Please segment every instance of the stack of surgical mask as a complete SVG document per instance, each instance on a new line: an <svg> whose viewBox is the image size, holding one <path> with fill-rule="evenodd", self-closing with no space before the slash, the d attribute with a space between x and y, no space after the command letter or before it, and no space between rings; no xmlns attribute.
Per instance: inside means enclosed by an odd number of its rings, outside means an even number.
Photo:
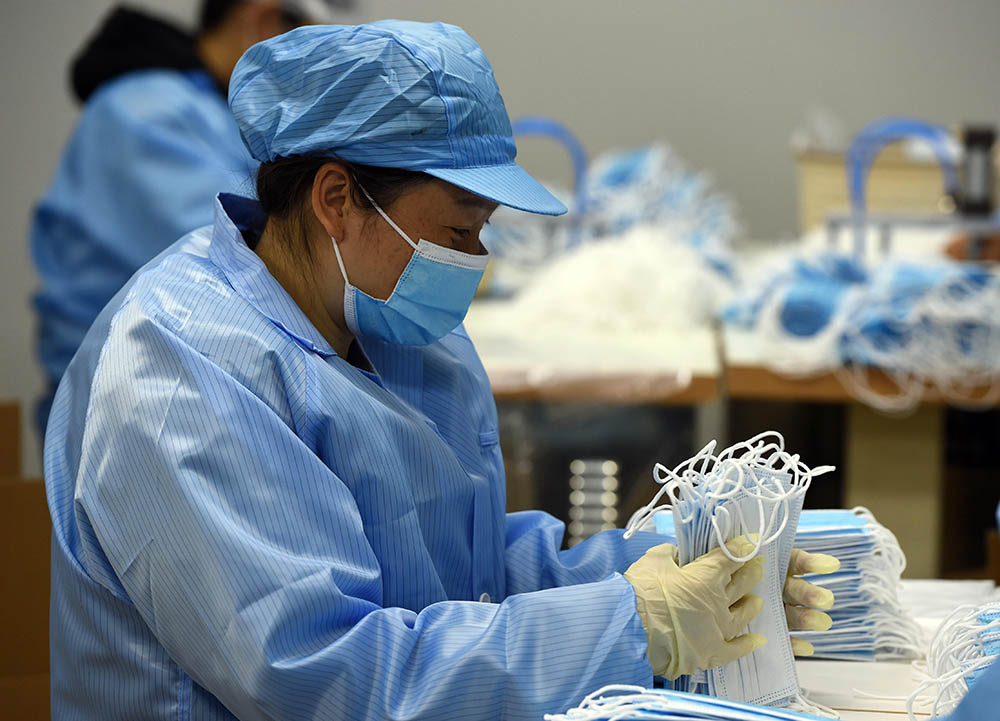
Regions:
<svg viewBox="0 0 1000 721"><path fill-rule="evenodd" d="M764 599L763 611L749 623L748 632L765 635L768 645L727 665L691 676L682 676L673 682L674 690L693 691L742 702L818 710L802 698L789 636L782 594L804 496L813 477L833 469L829 467L810 469L797 456L785 451L782 435L770 431L716 453L714 442L672 471L659 464L654 468L654 479L663 486L651 502L631 518L626 535L647 526L664 506L657 505L665 493L670 498L680 565L685 564L718 547L736 562L745 562L761 553L765 558L763 579L751 592ZM747 557L733 558L724 543L745 534L756 547Z"/></svg>
<svg viewBox="0 0 1000 721"><path fill-rule="evenodd" d="M854 509L802 510L793 546L807 552L834 555L841 563L841 568L834 574L804 576L805 580L831 590L835 597L835 606L827 612L833 620L833 626L825 631L795 631L796 636L813 644L815 657L839 660L877 660L915 658L922 654L915 640L920 638L920 628L901 605L899 598L900 577L905 567L905 557L894 535L877 521L868 509L859 507ZM654 518L656 531L675 543L676 535L672 513L658 512Z"/></svg>
<svg viewBox="0 0 1000 721"><path fill-rule="evenodd" d="M914 707L929 705L929 709L920 708L924 714L929 710L933 719L950 713L990 665L1000 658L1000 601L980 606L965 605L957 608L941 625L930 643L927 654L927 679L918 685L907 701L907 709L911 720L916 720ZM924 695L933 690L933 696Z"/></svg>
<svg viewBox="0 0 1000 721"><path fill-rule="evenodd" d="M835 594L835 607L828 611L834 625L826 631L802 631L795 634L813 645L816 657L846 660L866 660L920 657L922 651L917 644L920 628L904 609L899 599L900 576L905 568L906 560L895 536L877 521L868 509L860 507L852 510L806 510L801 513L794 546L810 553L821 553L835 556L842 563L839 571L829 575L805 576L806 580L829 589Z"/></svg>
<svg viewBox="0 0 1000 721"><path fill-rule="evenodd" d="M821 717L792 711L752 705L711 697L670 690L654 689L623 685L610 685L596 691L586 697L580 705L561 714L545 714L544 721L614 721L626 719L657 721L805 721L820 719Z"/></svg>

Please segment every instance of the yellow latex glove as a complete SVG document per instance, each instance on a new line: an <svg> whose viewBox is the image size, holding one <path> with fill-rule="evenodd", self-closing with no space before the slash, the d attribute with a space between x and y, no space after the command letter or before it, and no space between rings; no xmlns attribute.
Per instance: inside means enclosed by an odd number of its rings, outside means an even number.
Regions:
<svg viewBox="0 0 1000 721"><path fill-rule="evenodd" d="M788 625L789 630L808 630L823 631L832 627L832 618L818 609L831 609L834 603L834 594L829 590L810 583L799 577L804 574L827 574L835 572L840 569L840 562L835 557L823 554L811 554L796 548L792 553L783 594ZM791 640L793 652L797 656L811 656L814 651L812 644L805 640L793 636Z"/></svg>
<svg viewBox="0 0 1000 721"><path fill-rule="evenodd" d="M723 665L752 652L767 642L764 636L757 634L741 634L751 619L761 611L764 600L748 593L763 577L762 558L758 557L746 563L733 562L718 548L682 567L677 566L675 545L664 544L650 549L624 573L635 590L638 609L648 641L647 655L655 674L673 680L682 675ZM753 549L744 536L727 542L730 552L739 558Z"/></svg>

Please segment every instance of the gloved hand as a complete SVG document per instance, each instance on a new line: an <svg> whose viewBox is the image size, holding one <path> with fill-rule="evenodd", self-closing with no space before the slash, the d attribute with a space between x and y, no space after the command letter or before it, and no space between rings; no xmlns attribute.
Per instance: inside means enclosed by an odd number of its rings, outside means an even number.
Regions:
<svg viewBox="0 0 1000 721"><path fill-rule="evenodd" d="M823 554L811 554L796 548L792 553L783 593L788 626L790 630L812 630L821 631L829 629L832 625L832 618L818 609L831 609L834 603L834 594L829 590L810 583L799 577L805 574L827 574L835 572L840 569L840 562L835 557ZM811 656L814 651L813 645L806 640L794 637L791 638L793 653L797 656Z"/></svg>
<svg viewBox="0 0 1000 721"><path fill-rule="evenodd" d="M715 549L683 567L677 566L675 545L663 544L650 549L624 573L635 590L638 609L648 641L647 654L655 674L673 680L682 675L723 665L748 654L765 644L767 639L759 634L741 634L751 619L761 611L764 602L760 597L746 594L763 578L762 557L743 563L732 562L721 549ZM743 536L727 542L730 552L738 558L752 550L750 542Z"/></svg>

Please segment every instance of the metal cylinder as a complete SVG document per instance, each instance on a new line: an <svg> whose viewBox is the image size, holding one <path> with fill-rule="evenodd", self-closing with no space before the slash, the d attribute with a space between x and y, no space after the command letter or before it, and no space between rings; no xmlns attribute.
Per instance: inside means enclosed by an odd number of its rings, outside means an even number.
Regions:
<svg viewBox="0 0 1000 721"><path fill-rule="evenodd" d="M618 515L619 464L615 460L605 459L575 459L570 463L569 496L569 519L567 544L571 547L600 531L615 528Z"/></svg>

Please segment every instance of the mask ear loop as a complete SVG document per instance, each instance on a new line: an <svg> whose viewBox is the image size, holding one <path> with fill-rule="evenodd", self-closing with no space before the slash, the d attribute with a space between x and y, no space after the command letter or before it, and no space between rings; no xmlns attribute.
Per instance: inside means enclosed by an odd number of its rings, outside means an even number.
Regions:
<svg viewBox="0 0 1000 721"><path fill-rule="evenodd" d="M898 579L905 566L905 558L894 536L880 525L865 507L855 507L851 512L866 521L864 533L872 538L873 548L877 555L861 557L856 563L862 579L859 590L880 607L871 610L867 616L873 621L876 658L921 658L924 650L911 640L920 637L920 629L899 604L895 588L898 584ZM948 623L941 625L947 631Z"/></svg>
<svg viewBox="0 0 1000 721"><path fill-rule="evenodd" d="M907 713L912 721L917 721L913 709L913 705L920 700L921 693L930 688L937 686L938 691L933 700L931 718L937 718L942 714L950 713L962 698L968 689L966 677L976 671L989 666L994 662L994 658L984 657L966 667L954 668L947 673L936 678L929 678L918 685L911 694L907 701Z"/></svg>
<svg viewBox="0 0 1000 721"><path fill-rule="evenodd" d="M757 498L761 511L763 511L765 497L768 501L774 501L774 506L765 523L762 517L759 533L760 546L765 546L777 540L787 527L790 515L790 500L798 491L791 488L785 489L779 492L775 492L767 488L759 479L753 490L748 489L748 494ZM774 528L776 520L780 516L782 520L777 529ZM758 474L754 473L755 480Z"/></svg>
<svg viewBox="0 0 1000 721"><path fill-rule="evenodd" d="M707 489L706 496L716 502L722 502L735 497L742 491L746 491L746 465L734 459L727 459L719 462L710 478L706 480ZM735 471L736 479L728 477L731 471Z"/></svg>
<svg viewBox="0 0 1000 721"><path fill-rule="evenodd" d="M982 607L967 605L957 608L943 622L929 645L926 672L929 677L916 689L908 702L908 710L912 713L912 702L923 690L937 685L939 690L934 699L934 713L940 708L943 700L948 707L943 710L949 712L965 692L962 686L967 686L966 677L996 660L996 654L983 655L982 637L1000 626L1000 618L987 623L980 621L983 615L995 609L1000 611L1000 604L989 604L985 612Z"/></svg>
<svg viewBox="0 0 1000 721"><path fill-rule="evenodd" d="M790 504L792 499L804 494L808 489L813 477L833 470L832 466L821 466L814 469L806 466L797 454L789 456L783 449L775 452L773 457L781 460L784 467L790 469L789 487L782 493L772 493L763 485L763 490L770 494L775 503L769 522L766 543L774 542L783 534L790 520L791 512ZM772 530L779 512L783 520L776 530Z"/></svg>
<svg viewBox="0 0 1000 721"><path fill-rule="evenodd" d="M418 245L412 241L410 237L392 220L374 200L365 188L355 179L355 182L368 200L383 219L410 245L414 250L418 250Z"/></svg>
<svg viewBox="0 0 1000 721"><path fill-rule="evenodd" d="M728 458L721 464L725 469L734 468L737 472L738 476L731 489L725 492L715 491L713 496L719 503L732 499L741 491L746 491L749 497L755 498L758 513L757 534L747 533L748 539L754 548L742 557L735 557L726 546L726 536L733 534L735 524L733 514L726 506L717 505L711 516L711 526L718 546L729 559L738 563L746 562L758 555L762 547L777 539L787 526L789 516L787 494L777 497L777 503L769 518L766 518L763 499L760 494L747 487L748 466L734 459ZM741 504L736 504L734 511L744 531L750 527ZM773 532L774 520L784 507L783 521L777 532ZM724 472L720 479L724 482L732 482ZM726 528L724 533L720 518L725 522ZM750 475L756 482L756 475L750 471ZM756 541L751 540L752 535L756 535Z"/></svg>
<svg viewBox="0 0 1000 721"><path fill-rule="evenodd" d="M783 450L784 448L784 439L781 433L771 430L761 432L747 440L737 443L721 452L719 456L719 460L725 460L732 457L740 450L747 450L753 452L753 448L755 444L759 444L763 439L770 438L775 438L774 444Z"/></svg>
<svg viewBox="0 0 1000 721"><path fill-rule="evenodd" d="M664 505L664 510L669 507L687 508L691 509L686 516L682 516L682 522L687 523L693 519L693 505L690 499L683 498L680 492L682 488L686 488L688 494L701 496L697 489L699 485L695 479L700 475L694 467L700 462L703 470L711 463L715 464L715 459L712 454L717 442L713 440L708 443L694 456L684 461L671 470L659 463L654 466L654 481L663 486L650 504L655 504L665 491L670 498L672 503Z"/></svg>
<svg viewBox="0 0 1000 721"><path fill-rule="evenodd" d="M341 272L346 285L350 286L350 283L342 257L339 248L339 244L334 236L330 236L334 249L336 258Z"/></svg>
<svg viewBox="0 0 1000 721"><path fill-rule="evenodd" d="M753 547L746 555L737 557L728 548L718 520L720 513L724 512L727 521L732 517L727 507L719 506L711 518L711 523L718 546L729 559L735 563L745 563L758 555L763 545L763 538L761 533L753 534L745 534L748 541ZM744 529L748 526L746 519L741 508L737 505L736 512ZM764 525L764 512L762 503L758 501L759 519L759 529ZM750 539L754 535L758 536L756 542ZM729 523L730 530L733 524Z"/></svg>
<svg viewBox="0 0 1000 721"><path fill-rule="evenodd" d="M652 518L656 512L669 509L672 504L657 505L664 494L669 492L667 483L676 478L676 474L661 464L654 464L653 475L654 481L661 486L651 501L636 511L627 523L624 538L629 539Z"/></svg>

